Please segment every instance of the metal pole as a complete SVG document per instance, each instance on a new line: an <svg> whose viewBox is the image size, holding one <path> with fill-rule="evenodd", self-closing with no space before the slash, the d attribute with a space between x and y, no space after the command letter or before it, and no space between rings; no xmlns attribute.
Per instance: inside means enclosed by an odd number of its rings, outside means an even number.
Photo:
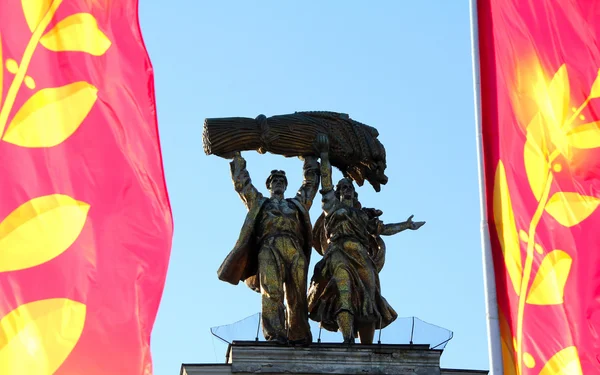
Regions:
<svg viewBox="0 0 600 375"><path fill-rule="evenodd" d="M487 325L490 368L491 375L503 375L503 369L502 355L495 282L495 280L486 203L485 178L484 171L482 125L481 106L481 90L480 73L478 23L477 10L477 0L470 0L471 18L471 33L473 74L475 103L475 117L477 148L478 166L478 173L480 192L481 236L482 246L483 272L486 307L486 321Z"/></svg>

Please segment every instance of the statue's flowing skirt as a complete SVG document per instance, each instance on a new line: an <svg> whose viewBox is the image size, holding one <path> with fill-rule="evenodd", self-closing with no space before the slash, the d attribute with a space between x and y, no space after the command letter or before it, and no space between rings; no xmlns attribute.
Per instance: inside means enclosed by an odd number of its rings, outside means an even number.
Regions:
<svg viewBox="0 0 600 375"><path fill-rule="evenodd" d="M354 315L355 326L366 323L375 323L375 329L384 328L397 318L397 314L381 294L379 278L375 265L369 256L365 247L358 242L345 240L332 243L321 260L316 265L308 294L309 312L310 319L321 323L322 327L330 331L338 331L338 325L336 319L338 313L345 310Z"/></svg>

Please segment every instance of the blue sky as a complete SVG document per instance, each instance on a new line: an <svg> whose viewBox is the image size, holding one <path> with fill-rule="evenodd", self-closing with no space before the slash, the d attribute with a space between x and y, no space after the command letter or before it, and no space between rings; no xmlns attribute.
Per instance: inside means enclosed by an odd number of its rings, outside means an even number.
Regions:
<svg viewBox="0 0 600 375"><path fill-rule="evenodd" d="M205 155L202 148L202 125L205 117L256 116L262 113L269 116L304 110L326 110L348 113L352 118L376 127L387 150L389 183L377 194L368 184L358 189L363 205L384 210L384 222L404 221L410 214L428 223L417 232L404 232L387 239L387 263L381 274L382 293L402 318L413 316L455 332L442 357L443 367L488 369L483 278L481 260L479 200L473 106L469 9L468 1L341 1L178 1L167 4L154 0L141 0L140 15L145 41L155 68L158 112L166 176L175 220L175 236L165 290L151 340L156 375L177 374L181 363L224 362L224 347L209 334L210 327L230 324L260 311L260 296L243 285L233 286L218 280L215 272L236 241L246 211L230 182L228 160ZM301 185L301 161L247 151L244 155L256 186L264 192L264 182L271 168L287 170L290 195ZM320 204L315 204L310 212L313 221L319 216ZM312 265L320 259L314 251Z"/></svg>

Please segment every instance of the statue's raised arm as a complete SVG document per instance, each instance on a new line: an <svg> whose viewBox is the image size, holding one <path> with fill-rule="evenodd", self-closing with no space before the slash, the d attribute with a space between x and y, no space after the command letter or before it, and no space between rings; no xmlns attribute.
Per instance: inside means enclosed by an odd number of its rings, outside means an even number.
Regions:
<svg viewBox="0 0 600 375"><path fill-rule="evenodd" d="M239 152L235 152L233 158L230 164L231 177L236 191L246 206L248 210L252 209L262 197L262 195L253 185L246 167L246 162Z"/></svg>
<svg viewBox="0 0 600 375"><path fill-rule="evenodd" d="M318 134L315 143L316 148L320 155L321 186L322 202L322 208L325 215L327 215L336 209L340 203L338 198L336 196L333 188L332 175L332 169L329 158L329 141L327 135Z"/></svg>

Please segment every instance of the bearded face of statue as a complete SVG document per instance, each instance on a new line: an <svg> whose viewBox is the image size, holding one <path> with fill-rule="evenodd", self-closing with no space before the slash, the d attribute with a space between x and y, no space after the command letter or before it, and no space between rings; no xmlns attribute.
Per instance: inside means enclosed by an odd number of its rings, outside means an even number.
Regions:
<svg viewBox="0 0 600 375"><path fill-rule="evenodd" d="M336 195L341 202L349 206L354 206L354 202L357 196L354 186L351 180L344 178L338 182L336 189Z"/></svg>

